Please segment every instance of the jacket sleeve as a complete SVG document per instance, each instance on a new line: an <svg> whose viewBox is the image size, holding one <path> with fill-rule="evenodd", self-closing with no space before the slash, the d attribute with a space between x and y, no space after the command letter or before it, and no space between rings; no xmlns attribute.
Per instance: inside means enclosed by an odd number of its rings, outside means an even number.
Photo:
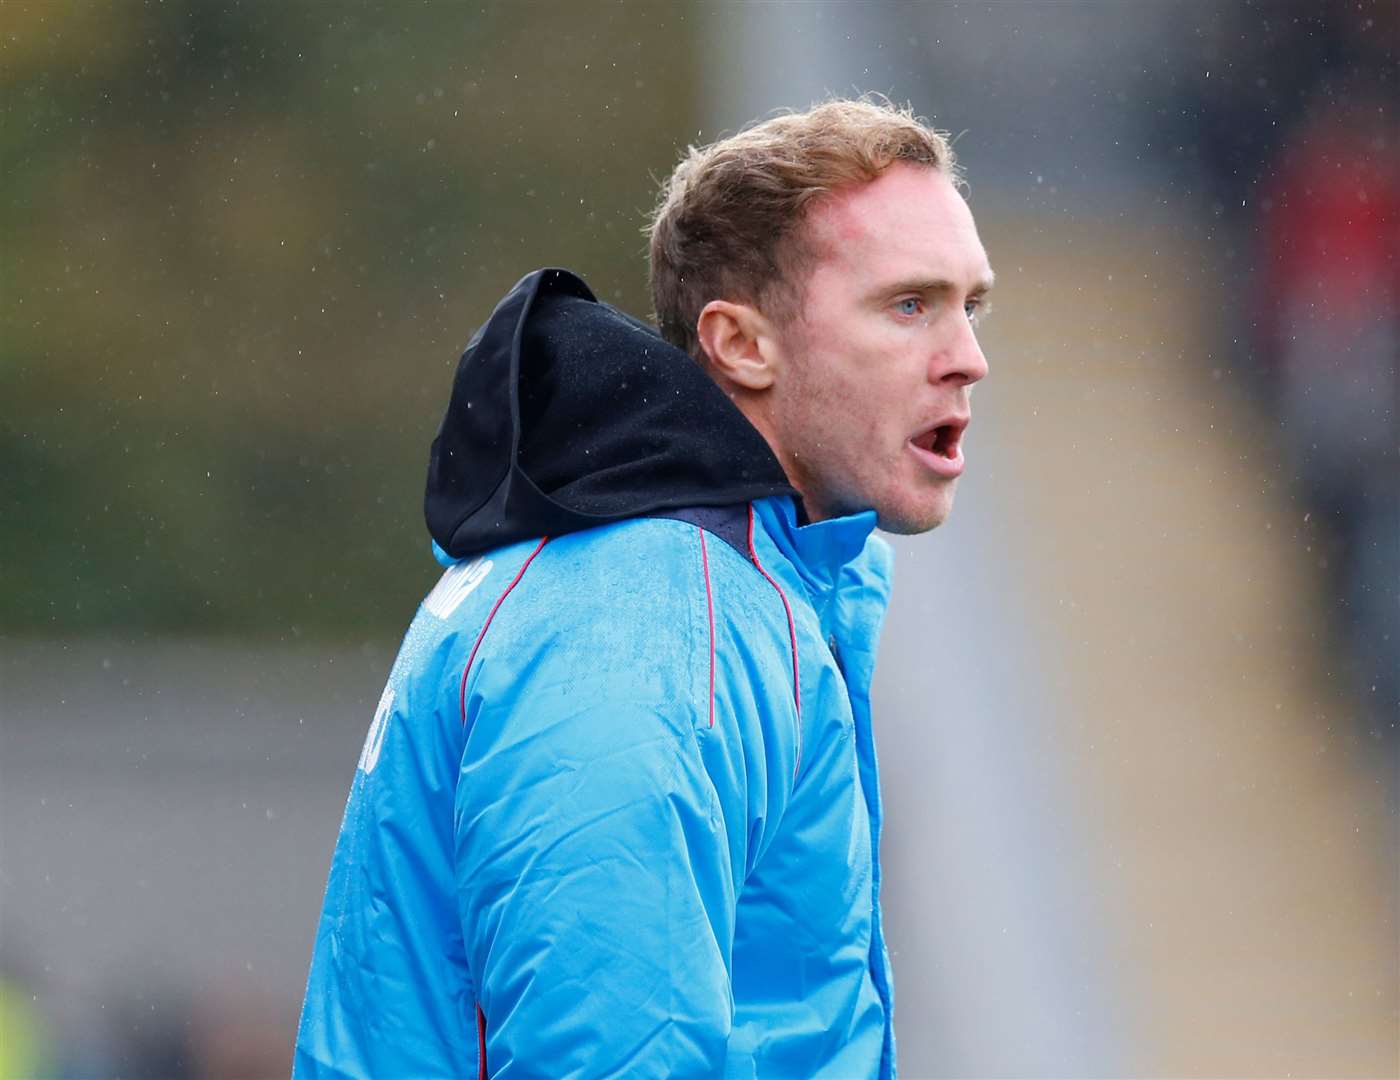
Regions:
<svg viewBox="0 0 1400 1080"><path fill-rule="evenodd" d="M589 1076L717 1077L723 1068L733 1009L729 968L736 901L734 869L719 796L706 770L701 741L711 735L687 686L671 685L692 663L669 655L663 641L644 651L619 650L603 630L595 640L524 651L488 663L467 696L467 735L456 795L455 846L458 897L468 961L485 1024L486 1076L514 1079Z"/></svg>

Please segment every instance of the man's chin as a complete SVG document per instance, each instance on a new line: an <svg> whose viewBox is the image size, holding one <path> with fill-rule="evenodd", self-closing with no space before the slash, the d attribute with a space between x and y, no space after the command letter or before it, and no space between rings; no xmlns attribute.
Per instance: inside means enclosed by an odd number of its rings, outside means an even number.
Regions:
<svg viewBox="0 0 1400 1080"><path fill-rule="evenodd" d="M936 500L919 505L904 504L877 508L877 527L883 531L897 535L916 535L931 531L945 522L951 513L954 493L951 484L946 491L940 493Z"/></svg>

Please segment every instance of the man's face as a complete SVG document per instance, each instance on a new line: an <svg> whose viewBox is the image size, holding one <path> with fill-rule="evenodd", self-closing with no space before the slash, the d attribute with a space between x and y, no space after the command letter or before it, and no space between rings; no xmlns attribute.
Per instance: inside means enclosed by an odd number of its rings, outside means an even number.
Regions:
<svg viewBox="0 0 1400 1080"><path fill-rule="evenodd" d="M777 330L776 344L784 363L769 400L769 416L779 454L813 521L874 508L881 529L903 534L928 531L947 519L963 464L961 440L969 415L971 385L987 375L987 365L973 331L977 309L991 285L992 274L969 209L949 179L935 169L898 162L868 184L839 193L815 206L804 224L819 260L807 279L801 316Z"/></svg>

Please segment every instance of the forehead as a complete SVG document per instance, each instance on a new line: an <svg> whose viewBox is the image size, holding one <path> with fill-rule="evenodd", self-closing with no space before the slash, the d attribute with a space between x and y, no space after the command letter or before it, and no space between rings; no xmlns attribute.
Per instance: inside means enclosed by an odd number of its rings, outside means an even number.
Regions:
<svg viewBox="0 0 1400 1080"><path fill-rule="evenodd" d="M990 268L969 207L946 174L925 166L895 163L872 182L833 194L814 205L806 223L818 257L812 278L839 276L857 283L892 277L948 281L971 288L990 276Z"/></svg>

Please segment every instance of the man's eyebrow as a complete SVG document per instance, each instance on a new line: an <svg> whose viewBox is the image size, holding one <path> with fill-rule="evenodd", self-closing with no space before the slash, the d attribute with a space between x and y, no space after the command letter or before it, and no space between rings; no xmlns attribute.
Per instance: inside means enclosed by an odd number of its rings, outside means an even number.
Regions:
<svg viewBox="0 0 1400 1080"><path fill-rule="evenodd" d="M872 290L873 295L893 295L899 293L943 293L957 291L957 285L949 279L941 278L910 278L895 281ZM968 295L979 295L989 292L994 286L995 274L989 269L985 276L979 277L968 290Z"/></svg>

